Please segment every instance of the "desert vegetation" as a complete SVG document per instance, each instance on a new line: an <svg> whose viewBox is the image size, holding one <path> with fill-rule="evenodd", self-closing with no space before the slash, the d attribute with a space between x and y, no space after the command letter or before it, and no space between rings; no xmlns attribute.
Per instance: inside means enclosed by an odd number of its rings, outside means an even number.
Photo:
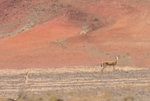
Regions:
<svg viewBox="0 0 150 101"><path fill-rule="evenodd" d="M20 94L16 99L10 98L0 98L0 101L147 101L149 98L149 94L147 90L145 90L150 88L144 88L146 89L141 88L137 88L132 86L129 88L126 86L117 88L105 87L100 87L96 89L83 89L73 90L62 92L50 92L42 93L38 95L29 94L25 93ZM141 91L141 90L148 94L144 94L144 97L141 93L140 95Z"/></svg>
<svg viewBox="0 0 150 101"><path fill-rule="evenodd" d="M150 29L150 5L149 0L0 0L0 62L0 101L149 101L150 97L150 72L149 68L150 54L149 52L150 48L149 27ZM110 56L119 56L119 63L118 61L118 57L111 61L104 61L100 64L99 62L104 59L111 60Z"/></svg>
<svg viewBox="0 0 150 101"><path fill-rule="evenodd" d="M30 69L26 70L21 69L1 70L0 79L1 80L0 85L1 86L0 91L0 101L146 101L149 99L150 89L149 79L150 75L149 70L135 68L125 67L121 67L119 71L114 72L110 70L111 71L107 71L101 75L100 76L99 66L94 66L86 67L82 66L80 67L67 67L67 70L65 67L60 68L38 69ZM25 80L29 80L26 83ZM29 71L29 73L27 72L25 71Z"/></svg>

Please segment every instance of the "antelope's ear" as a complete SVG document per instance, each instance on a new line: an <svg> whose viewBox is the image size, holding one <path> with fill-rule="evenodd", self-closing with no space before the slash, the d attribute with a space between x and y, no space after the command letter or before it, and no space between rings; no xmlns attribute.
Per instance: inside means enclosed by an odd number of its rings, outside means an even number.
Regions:
<svg viewBox="0 0 150 101"><path fill-rule="evenodd" d="M119 56L116 56L117 61L119 58Z"/></svg>

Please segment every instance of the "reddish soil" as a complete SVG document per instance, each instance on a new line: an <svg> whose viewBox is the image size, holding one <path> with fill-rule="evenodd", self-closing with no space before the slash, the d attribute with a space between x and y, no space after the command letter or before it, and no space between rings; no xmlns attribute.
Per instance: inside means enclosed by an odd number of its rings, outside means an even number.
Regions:
<svg viewBox="0 0 150 101"><path fill-rule="evenodd" d="M149 0L138 1L134 0L133 1L115 0L94 1L76 0L66 0L59 2L56 0L52 0L57 8L62 10L56 10L55 14L51 13L50 14L48 19L44 17L47 13L39 15L39 17L34 17L30 19L28 18L31 13L30 11L26 10L22 13L17 13L16 16L20 16L21 24L16 22L14 23L6 31L6 27L0 27L0 34L5 32L17 32L19 26L25 26L25 22L28 20L32 20L35 18L35 22L33 26L29 26L29 30L13 36L1 39L0 42L0 68L19 68L42 67L59 67L66 66L89 65L95 65L99 64L102 60L113 60L114 56L118 55L120 59L118 64L121 66L128 66L149 67L150 53L150 42L149 33L150 21ZM5 20L0 19L1 25L5 24L8 28L8 25L12 19L16 19L15 14L13 17L13 10L9 17L3 17ZM22 11L26 8L27 9L25 5L30 5L29 8L34 4L36 5L35 0L29 3L29 1L20 1L18 5L20 5L20 3L25 4L21 10L16 8L18 12ZM82 29L83 24L89 27L89 32L85 35L81 35L79 34ZM42 5L41 1L37 2L43 7L49 7L45 3L52 4L52 2L44 0ZM0 5L4 5L9 4L11 0L0 2ZM8 5L6 6L0 6L1 13L6 8L8 8ZM44 21L37 22L36 21L42 19L43 17ZM36 25L38 27L31 28ZM6 10L9 12L12 10ZM63 9L59 8L62 7ZM17 5L17 3L14 4Z"/></svg>

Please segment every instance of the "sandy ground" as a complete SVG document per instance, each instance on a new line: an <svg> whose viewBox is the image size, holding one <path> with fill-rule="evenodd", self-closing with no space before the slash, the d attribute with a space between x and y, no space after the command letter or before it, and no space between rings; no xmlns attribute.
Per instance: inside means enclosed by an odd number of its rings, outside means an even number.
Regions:
<svg viewBox="0 0 150 101"><path fill-rule="evenodd" d="M16 98L21 92L25 92L27 94L33 94L37 95L45 92L60 93L62 99L69 101L70 97L65 97L65 92L69 92L71 91L76 92L75 94L76 98L89 97L88 101L93 101L93 98L96 98L95 101L99 98L105 101L148 101L150 92L150 70L142 67L149 68L150 54L150 40L149 36L150 18L150 11L149 0L105 0L62 0L61 2L58 0L27 0L23 1L15 0L8 0L6 1L2 0L0 3L0 39L0 61L0 97L5 97ZM115 72L112 72L112 69L106 69L104 73L100 73L100 68L99 64L104 61L113 61L115 56L119 56L118 66L123 66L121 67L117 67ZM29 79L27 84L24 84L24 76L26 72L29 72ZM84 35L79 34L86 30L90 31ZM5 68L13 68L11 69L3 69ZM142 68L134 68L136 67L140 67ZM21 69L23 68L29 68L27 69ZM79 101L77 99L73 101ZM130 66L128 67L123 67L124 66ZM23 33L18 34L19 32ZM17 68L19 69L12 69ZM92 97L97 96L99 97Z"/></svg>
<svg viewBox="0 0 150 101"><path fill-rule="evenodd" d="M47 92L61 94L58 96L67 101L69 101L70 96L74 97L77 96L81 96L75 98L83 98L83 97L87 98L89 97L96 101L97 97L93 99L92 96L101 96L105 94L108 95L105 99L105 96L102 101L108 101L108 99L110 99L109 101L148 101L150 94L150 70L148 69L139 68L121 67L116 67L116 71L112 72L111 68L106 69L104 73L100 73L100 67L98 66L77 66L73 67L51 68L44 69L40 69L36 68L32 69L1 69L0 72L1 72L0 77L0 97L13 98L17 98L18 96L21 92L25 92L28 96L30 94L37 95L42 94ZM29 72L28 78L28 82L26 85L24 80L24 76L27 71ZM68 92L73 92L73 95L68 95L71 94L66 92ZM120 100L122 99L126 99L127 96L127 100ZM133 100L130 98L131 96ZM128 99L129 96L129 100Z"/></svg>

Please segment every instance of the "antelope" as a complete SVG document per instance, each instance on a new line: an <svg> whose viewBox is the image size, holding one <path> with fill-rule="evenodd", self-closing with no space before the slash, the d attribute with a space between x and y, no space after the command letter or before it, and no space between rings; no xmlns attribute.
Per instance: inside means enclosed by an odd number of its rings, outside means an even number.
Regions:
<svg viewBox="0 0 150 101"><path fill-rule="evenodd" d="M101 68L102 66L101 72L103 72L105 68L109 66L110 68L112 66L113 67L113 71L115 71L115 66L117 65L119 57L118 59L118 56L114 57L117 59L114 61L106 61L101 63Z"/></svg>
<svg viewBox="0 0 150 101"><path fill-rule="evenodd" d="M28 82L28 78L29 72L26 72L24 76L24 83L27 84Z"/></svg>

